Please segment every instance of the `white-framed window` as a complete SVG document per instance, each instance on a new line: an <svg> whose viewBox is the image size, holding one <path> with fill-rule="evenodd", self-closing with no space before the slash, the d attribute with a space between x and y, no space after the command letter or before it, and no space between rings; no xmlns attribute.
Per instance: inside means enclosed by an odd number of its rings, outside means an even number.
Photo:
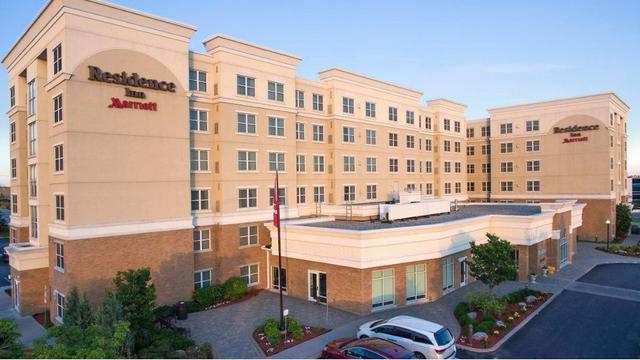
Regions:
<svg viewBox="0 0 640 360"><path fill-rule="evenodd" d="M304 140L305 136L305 127L304 123L298 122L296 122L296 140Z"/></svg>
<svg viewBox="0 0 640 360"><path fill-rule="evenodd" d="M300 173L302 172L306 172L306 156L304 155L299 154L297 155L296 156L296 172Z"/></svg>
<svg viewBox="0 0 640 360"><path fill-rule="evenodd" d="M526 131L528 132L539 131L539 120L527 120L526 123Z"/></svg>
<svg viewBox="0 0 640 360"><path fill-rule="evenodd" d="M433 184L431 183L426 183L425 186L425 191L426 195L432 195L433 193Z"/></svg>
<svg viewBox="0 0 640 360"><path fill-rule="evenodd" d="M271 100L283 102L284 100L284 84L272 81L268 81L268 99Z"/></svg>
<svg viewBox="0 0 640 360"><path fill-rule="evenodd" d="M467 156L474 156L475 154L475 146L468 146L466 152L467 152Z"/></svg>
<svg viewBox="0 0 640 360"><path fill-rule="evenodd" d="M490 144L486 144L481 146L481 154L484 155L489 155L491 152L491 148Z"/></svg>
<svg viewBox="0 0 640 360"><path fill-rule="evenodd" d="M190 69L189 74L189 91L207 92L207 73L203 71L192 69Z"/></svg>
<svg viewBox="0 0 640 360"><path fill-rule="evenodd" d="M238 207L241 209L248 209L257 207L257 188L238 188Z"/></svg>
<svg viewBox="0 0 640 360"><path fill-rule="evenodd" d="M406 301L417 301L426 297L426 264L417 264L415 265L410 265L406 267Z"/></svg>
<svg viewBox="0 0 640 360"><path fill-rule="evenodd" d="M29 165L29 196L32 198L36 198L38 190L37 185L37 169L35 164L31 164L33 165Z"/></svg>
<svg viewBox="0 0 640 360"><path fill-rule="evenodd" d="M372 271L372 308L376 308L393 305L395 302L395 282L394 269L390 268L391 269L378 270Z"/></svg>
<svg viewBox="0 0 640 360"><path fill-rule="evenodd" d="M281 269L282 273L283 274L279 275L280 268L276 266L272 266L272 289L279 290L281 285L282 287L282 291L285 292L287 291L287 284L286 269L284 268Z"/></svg>
<svg viewBox="0 0 640 360"><path fill-rule="evenodd" d="M513 162L501 162L501 166L500 166L502 174L503 173L508 173L513 172Z"/></svg>
<svg viewBox="0 0 640 360"><path fill-rule="evenodd" d="M13 144L15 143L17 139L16 130L16 122L11 122L10 125L10 143Z"/></svg>
<svg viewBox="0 0 640 360"><path fill-rule="evenodd" d="M257 171L257 151L242 150L238 150L237 154L238 160L237 165L238 171Z"/></svg>
<svg viewBox="0 0 640 360"><path fill-rule="evenodd" d="M376 135L376 130L372 129L366 129L365 132L366 145L376 145L376 140L377 142Z"/></svg>
<svg viewBox="0 0 640 360"><path fill-rule="evenodd" d="M485 192L490 192L491 190L491 183L489 182L482 182L482 191Z"/></svg>
<svg viewBox="0 0 640 360"><path fill-rule="evenodd" d="M398 164L398 159L396 158L390 158L389 161L389 172L393 173L397 173L399 171Z"/></svg>
<svg viewBox="0 0 640 360"><path fill-rule="evenodd" d="M65 302L65 296L60 292L56 290L54 291L55 311L55 319L59 322L63 322L64 320Z"/></svg>
<svg viewBox="0 0 640 360"><path fill-rule="evenodd" d="M237 95L251 97L255 97L255 78L242 75L237 75Z"/></svg>
<svg viewBox="0 0 640 360"><path fill-rule="evenodd" d="M466 134L467 138L473 138L475 135L475 129L473 128L467 128L466 130Z"/></svg>
<svg viewBox="0 0 640 360"><path fill-rule="evenodd" d="M366 157L366 171L369 172L377 172L377 158L373 157Z"/></svg>
<svg viewBox="0 0 640 360"><path fill-rule="evenodd" d="M503 123L501 124L500 125L500 134L512 134L513 132L513 124L511 123Z"/></svg>
<svg viewBox="0 0 640 360"><path fill-rule="evenodd" d="M325 200L325 191L324 186L315 186L313 187L314 191L314 203L323 203Z"/></svg>
<svg viewBox="0 0 640 360"><path fill-rule="evenodd" d="M398 109L395 107L391 107L391 105L388 109L389 112L388 117L389 121L398 121Z"/></svg>
<svg viewBox="0 0 640 360"><path fill-rule="evenodd" d="M16 158L12 158L10 161L10 166L11 178L13 179L17 178L17 160Z"/></svg>
<svg viewBox="0 0 640 360"><path fill-rule="evenodd" d="M354 185L346 185L343 187L344 201L347 202L351 202L355 201L356 197L356 186Z"/></svg>
<svg viewBox="0 0 640 360"><path fill-rule="evenodd" d="M415 148L415 136L413 135L407 135L406 138L406 147L409 148Z"/></svg>
<svg viewBox="0 0 640 360"><path fill-rule="evenodd" d="M530 192L539 192L541 188L541 184L539 180L527 180L527 191Z"/></svg>
<svg viewBox="0 0 640 360"><path fill-rule="evenodd" d="M443 145L443 151L448 152L452 151L451 150L451 141L449 140L444 140Z"/></svg>
<svg viewBox="0 0 640 360"><path fill-rule="evenodd" d="M250 226L245 226L239 227L239 246L242 247L253 246L258 245L259 241L258 234L258 225L252 225Z"/></svg>
<svg viewBox="0 0 640 360"><path fill-rule="evenodd" d="M484 137L490 137L490 126L482 126L481 129L481 136Z"/></svg>
<svg viewBox="0 0 640 360"><path fill-rule="evenodd" d="M296 203L298 204L302 204L306 203L306 187L302 186L298 186L296 189Z"/></svg>
<svg viewBox="0 0 640 360"><path fill-rule="evenodd" d="M205 189L191 189L191 211L203 211L209 209L209 190Z"/></svg>
<svg viewBox="0 0 640 360"><path fill-rule="evenodd" d="M198 289L208 287L211 285L211 277L212 271L211 269L207 269L205 270L201 270L194 272L194 289Z"/></svg>
<svg viewBox="0 0 640 360"><path fill-rule="evenodd" d="M343 126L343 143L355 143L355 129L356 128L352 127Z"/></svg>
<svg viewBox="0 0 640 360"><path fill-rule="evenodd" d="M312 98L313 106L313 110L318 111L323 111L323 95L317 94L313 94Z"/></svg>
<svg viewBox="0 0 640 360"><path fill-rule="evenodd" d="M53 73L54 75L61 71L62 69L62 46L63 45L59 44L52 50L53 58L52 64L53 68Z"/></svg>
<svg viewBox="0 0 640 360"><path fill-rule="evenodd" d="M238 112L237 115L237 132L241 134L256 134L257 132L256 122L256 118L255 114L246 113Z"/></svg>
<svg viewBox="0 0 640 360"><path fill-rule="evenodd" d="M34 156L36 155L37 141L37 126L35 121L28 124L28 131L29 153L29 157Z"/></svg>
<svg viewBox="0 0 640 360"><path fill-rule="evenodd" d="M425 128L428 129L432 129L432 121L431 117L427 117L426 115L425 120Z"/></svg>
<svg viewBox="0 0 640 360"><path fill-rule="evenodd" d="M285 120L284 118L274 117L269 117L268 120L268 134L269 136L273 136L284 137L285 135Z"/></svg>
<svg viewBox="0 0 640 360"><path fill-rule="evenodd" d="M15 86L11 86L10 89L9 93L10 95L10 103L9 101L10 107L11 107L15 106L16 102L16 97L15 99L16 94L15 90Z"/></svg>
<svg viewBox="0 0 640 360"><path fill-rule="evenodd" d="M355 156L347 155L349 156L343 156L343 171L346 172L355 172L356 165L355 162Z"/></svg>
<svg viewBox="0 0 640 360"><path fill-rule="evenodd" d="M392 147L398 147L398 134L396 133L390 133L388 134L389 142L389 146Z"/></svg>
<svg viewBox="0 0 640 360"><path fill-rule="evenodd" d="M461 152L461 143L456 141L455 143L454 141L454 152L459 153Z"/></svg>
<svg viewBox="0 0 640 360"><path fill-rule="evenodd" d="M415 160L413 159L407 159L406 162L406 168L407 173L414 173L415 171Z"/></svg>
<svg viewBox="0 0 640 360"><path fill-rule="evenodd" d="M450 131L451 129L451 123L450 119L446 119L446 117L443 121L443 127L445 131Z"/></svg>
<svg viewBox="0 0 640 360"><path fill-rule="evenodd" d="M63 272L65 267L64 262L64 245L58 241L54 242L55 246L55 269L59 271Z"/></svg>
<svg viewBox="0 0 640 360"><path fill-rule="evenodd" d="M467 192L475 192L475 182L467 182Z"/></svg>
<svg viewBox="0 0 640 360"><path fill-rule="evenodd" d="M63 121L63 98L61 93L53 98L53 105L54 125Z"/></svg>
<svg viewBox="0 0 640 360"><path fill-rule="evenodd" d="M354 98L344 97L342 98L343 102L343 113L354 114Z"/></svg>
<svg viewBox="0 0 640 360"><path fill-rule="evenodd" d="M444 164L444 173L450 173L451 171L451 162L449 161L445 161Z"/></svg>
<svg viewBox="0 0 640 360"><path fill-rule="evenodd" d="M513 143L501 143L500 146L500 153L512 153L513 151Z"/></svg>
<svg viewBox="0 0 640 360"><path fill-rule="evenodd" d="M490 173L491 171L491 163L484 163L480 165L482 166L481 167L482 173Z"/></svg>
<svg viewBox="0 0 640 360"><path fill-rule="evenodd" d="M448 183L444 183L444 193L447 194L451 194L451 183L447 182Z"/></svg>
<svg viewBox="0 0 640 360"><path fill-rule="evenodd" d="M38 237L38 216L37 207L35 206L30 206L30 235L31 239L37 239Z"/></svg>
<svg viewBox="0 0 640 360"><path fill-rule="evenodd" d="M461 173L461 162L454 162L454 172L457 173Z"/></svg>
<svg viewBox="0 0 640 360"><path fill-rule="evenodd" d="M428 151L432 151L433 146L432 145L432 139L425 139L425 150Z"/></svg>
<svg viewBox="0 0 640 360"><path fill-rule="evenodd" d="M272 172L278 171L282 172L285 171L285 153L279 152L269 152L268 156L269 158L269 171L274 171Z"/></svg>
<svg viewBox="0 0 640 360"><path fill-rule="evenodd" d="M247 286L253 286L259 284L259 264L251 264L245 265L240 267L240 278L244 281Z"/></svg>
<svg viewBox="0 0 640 360"><path fill-rule="evenodd" d="M366 102L365 105L365 115L366 117L375 118L376 116L376 104L372 102Z"/></svg>
<svg viewBox="0 0 640 360"><path fill-rule="evenodd" d="M430 161L425 161L425 172L428 173L432 173L433 171L432 161L428 160Z"/></svg>
<svg viewBox="0 0 640 360"><path fill-rule="evenodd" d="M461 123L458 121L454 121L454 132L460 133L461 131Z"/></svg>
<svg viewBox="0 0 640 360"><path fill-rule="evenodd" d="M513 181L501 181L501 189L499 189L503 192L512 192L513 190Z"/></svg>
<svg viewBox="0 0 640 360"><path fill-rule="evenodd" d="M195 109L190 109L190 131L208 132L208 112L203 110Z"/></svg>
<svg viewBox="0 0 640 360"><path fill-rule="evenodd" d="M313 171L317 173L323 172L325 171L324 160L324 155L314 155L313 158Z"/></svg>
<svg viewBox="0 0 640 360"><path fill-rule="evenodd" d="M279 187L278 190L278 199L279 205L284 206L288 205L287 204L287 188L285 187ZM273 206L274 200L273 193L274 195L274 189L273 187L269 187L269 201L267 205L271 207Z"/></svg>
<svg viewBox="0 0 640 360"><path fill-rule="evenodd" d="M528 172L535 172L540 171L540 160L531 160L526 162L526 167Z"/></svg>
<svg viewBox="0 0 640 360"><path fill-rule="evenodd" d="M56 220L58 221L62 221L62 223L65 219L65 198L63 194L55 194L55 206Z"/></svg>
<svg viewBox="0 0 640 360"><path fill-rule="evenodd" d="M540 151L540 141L538 140L530 140L526 142L526 151L529 152L535 152Z"/></svg>
<svg viewBox="0 0 640 360"><path fill-rule="evenodd" d="M35 79L32 80L27 83L27 115L29 116L35 114L36 106L36 96Z"/></svg>
<svg viewBox="0 0 640 360"><path fill-rule="evenodd" d="M313 137L313 141L316 142L323 142L324 140L324 127L323 125L313 124L312 129Z"/></svg>
<svg viewBox="0 0 640 360"><path fill-rule="evenodd" d="M18 212L18 195L16 194L12 194L11 197L11 210L12 214L17 214Z"/></svg>
<svg viewBox="0 0 640 360"><path fill-rule="evenodd" d="M475 172L475 164L467 164L467 173L470 174L474 174Z"/></svg>
<svg viewBox="0 0 640 360"><path fill-rule="evenodd" d="M190 156L191 154L191 172L205 172L209 171L209 151L200 149L191 149Z"/></svg>
<svg viewBox="0 0 640 360"><path fill-rule="evenodd" d="M373 184L368 184L370 185L366 185L366 199L369 200L376 200L377 198L377 185Z"/></svg>
<svg viewBox="0 0 640 360"><path fill-rule="evenodd" d="M206 251L211 249L211 240L210 229L193 229L193 248L194 252L199 252Z"/></svg>
<svg viewBox="0 0 640 360"><path fill-rule="evenodd" d="M296 107L299 108L304 108L304 91L298 90L296 90Z"/></svg>
<svg viewBox="0 0 640 360"><path fill-rule="evenodd" d="M414 124L415 120L415 113L412 111L407 110L406 113L406 123L409 124Z"/></svg>

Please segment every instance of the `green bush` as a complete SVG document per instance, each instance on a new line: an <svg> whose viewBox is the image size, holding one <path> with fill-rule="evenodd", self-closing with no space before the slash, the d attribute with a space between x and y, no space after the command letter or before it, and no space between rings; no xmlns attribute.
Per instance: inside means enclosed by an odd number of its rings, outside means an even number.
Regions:
<svg viewBox="0 0 640 360"><path fill-rule="evenodd" d="M520 302L525 301L526 297L533 295L534 296L538 296L542 294L542 292L533 289L525 288L517 290L506 295L501 299L507 303L511 303L511 304Z"/></svg>
<svg viewBox="0 0 640 360"><path fill-rule="evenodd" d="M465 294L465 298L468 302L471 309L478 309L482 311L484 315L492 315L497 316L501 314L504 310L506 306L504 299L498 297L491 293L487 292L469 292Z"/></svg>
<svg viewBox="0 0 640 360"><path fill-rule="evenodd" d="M630 207L625 204L621 203L616 206L616 237L621 238L625 238L629 232L631 226L632 220Z"/></svg>
<svg viewBox="0 0 640 360"><path fill-rule="evenodd" d="M491 334L491 332L495 324L495 320L491 321L492 320L483 320L485 321L481 321L477 326L476 325L474 331L479 331L484 332L488 334Z"/></svg>
<svg viewBox="0 0 640 360"><path fill-rule="evenodd" d="M469 304L465 302L462 302L457 305L456 306L454 310L454 315L460 324L463 329L467 329L468 325L473 323L473 321L467 314L471 311L469 307Z"/></svg>
<svg viewBox="0 0 640 360"><path fill-rule="evenodd" d="M139 350L138 355L139 358L176 358L176 350L185 350L194 345L194 341L189 338L178 334L166 329L154 328L147 335L149 338L149 345Z"/></svg>
<svg viewBox="0 0 640 360"><path fill-rule="evenodd" d="M230 277L224 284L224 290L225 298L229 300L234 301L239 299L247 293L247 287L244 281L239 277Z"/></svg>
<svg viewBox="0 0 640 360"><path fill-rule="evenodd" d="M186 357L190 359L213 359L213 351L212 346L208 343L203 343L198 346L192 346L186 349Z"/></svg>
<svg viewBox="0 0 640 360"><path fill-rule="evenodd" d="M186 302L187 308L187 312L190 313L198 312L204 310L204 307L200 304L194 301L188 301L190 302Z"/></svg>
<svg viewBox="0 0 640 360"><path fill-rule="evenodd" d="M224 300L225 296L225 290L224 286L220 285L212 285L212 286L196 289L193 294L194 301L198 303L204 307L206 307L220 303Z"/></svg>
<svg viewBox="0 0 640 360"><path fill-rule="evenodd" d="M267 338L272 345L275 346L279 345L281 340L279 325L277 321L273 319L268 319L265 323L261 328Z"/></svg>
<svg viewBox="0 0 640 360"><path fill-rule="evenodd" d="M164 305L154 309L154 313L157 318L166 319L175 316L176 312L176 305Z"/></svg>
<svg viewBox="0 0 640 360"><path fill-rule="evenodd" d="M301 340L304 338L304 334L301 327L300 323L296 320L292 318L288 318L287 321L287 329L292 335L295 340Z"/></svg>
<svg viewBox="0 0 640 360"><path fill-rule="evenodd" d="M0 320L0 358L18 358L22 357L24 351L23 347L18 340L20 335L17 331L18 326L15 321L11 319L4 318Z"/></svg>

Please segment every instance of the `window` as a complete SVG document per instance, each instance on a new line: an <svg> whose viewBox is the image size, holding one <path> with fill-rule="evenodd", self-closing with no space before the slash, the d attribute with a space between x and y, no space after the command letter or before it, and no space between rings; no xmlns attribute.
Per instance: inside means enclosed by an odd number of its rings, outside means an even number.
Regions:
<svg viewBox="0 0 640 360"><path fill-rule="evenodd" d="M64 221L65 219L65 208L64 195L60 194L56 194L55 197L55 206L56 220L59 221Z"/></svg>
<svg viewBox="0 0 640 360"><path fill-rule="evenodd" d="M296 107L299 108L304 108L304 91L298 90L296 90Z"/></svg>
<svg viewBox="0 0 640 360"><path fill-rule="evenodd" d="M431 129L432 127L432 121L431 117L425 117L425 128L427 129Z"/></svg>
<svg viewBox="0 0 640 360"><path fill-rule="evenodd" d="M36 154L36 147L37 133L36 122L32 122L28 124L28 129L29 151L29 156L35 156Z"/></svg>
<svg viewBox="0 0 640 360"><path fill-rule="evenodd" d="M367 172L376 172L377 170L377 158L373 157L366 157L366 168Z"/></svg>
<svg viewBox="0 0 640 360"><path fill-rule="evenodd" d="M284 206L288 205L287 204L287 199L286 192L287 188L283 187L279 187L278 190L278 201L279 205ZM273 206L274 202L274 196L273 198L274 193L274 189L273 187L269 187L269 201L268 206Z"/></svg>
<svg viewBox="0 0 640 360"><path fill-rule="evenodd" d="M395 291L394 280L394 269L386 269L382 270L372 271L372 306L373 308L391 305L394 304L394 295Z"/></svg>
<svg viewBox="0 0 640 360"><path fill-rule="evenodd" d="M270 152L269 155L269 171L285 171L285 153Z"/></svg>
<svg viewBox="0 0 640 360"><path fill-rule="evenodd" d="M457 173L461 173L461 162L455 162L454 165L454 172Z"/></svg>
<svg viewBox="0 0 640 360"><path fill-rule="evenodd" d="M432 140L430 139L425 139L425 150L428 151L432 151Z"/></svg>
<svg viewBox="0 0 640 360"><path fill-rule="evenodd" d="M366 102L365 105L365 116L368 117L375 118L376 116L376 104L372 102Z"/></svg>
<svg viewBox="0 0 640 360"><path fill-rule="evenodd" d="M239 227L239 246L242 247L250 246L258 244L258 225L253 225L251 226L247 226Z"/></svg>
<svg viewBox="0 0 640 360"><path fill-rule="evenodd" d="M37 207L35 206L30 206L30 236L33 240L38 238L38 218Z"/></svg>
<svg viewBox="0 0 640 360"><path fill-rule="evenodd" d="M425 188L426 195L432 195L433 193L433 184L431 183L427 183L426 186L426 190Z"/></svg>
<svg viewBox="0 0 640 360"><path fill-rule="evenodd" d="M323 203L325 200L324 194L325 194L324 190L324 186L314 186L314 203Z"/></svg>
<svg viewBox="0 0 640 360"><path fill-rule="evenodd" d="M396 133L390 133L388 134L389 140L389 146L393 147L397 147L398 145L398 134Z"/></svg>
<svg viewBox="0 0 640 360"><path fill-rule="evenodd" d="M256 118L254 114L242 113L237 113L237 132L241 134L256 134Z"/></svg>
<svg viewBox="0 0 640 360"><path fill-rule="evenodd" d="M347 185L343 187L344 197L344 201L347 202L351 202L355 201L356 195L356 189L355 185Z"/></svg>
<svg viewBox="0 0 640 360"><path fill-rule="evenodd" d="M258 264L253 264L240 267L240 276L247 286L257 285L259 281L259 272L258 274L259 269Z"/></svg>
<svg viewBox="0 0 640 360"><path fill-rule="evenodd" d="M501 181L501 191L504 192L512 192L513 190L513 181Z"/></svg>
<svg viewBox="0 0 640 360"><path fill-rule="evenodd" d="M11 197L11 211L13 214L17 214L18 212L18 195L16 194L12 194Z"/></svg>
<svg viewBox="0 0 640 360"><path fill-rule="evenodd" d="M415 160L411 159L408 159L407 162L407 173L414 173L415 171Z"/></svg>
<svg viewBox="0 0 640 360"><path fill-rule="evenodd" d="M14 105L16 104L15 97L15 86L11 86L10 89L10 107L16 106Z"/></svg>
<svg viewBox="0 0 640 360"><path fill-rule="evenodd" d="M414 124L414 117L415 115L413 111L408 111L407 109L406 114L406 123L409 124Z"/></svg>
<svg viewBox="0 0 640 360"><path fill-rule="evenodd" d="M313 171L316 172L324 172L324 156L322 155L314 155L314 165L313 163L314 168Z"/></svg>
<svg viewBox="0 0 640 360"><path fill-rule="evenodd" d="M406 138L406 147L409 148L415 148L415 137L412 135L407 135Z"/></svg>
<svg viewBox="0 0 640 360"><path fill-rule="evenodd" d="M467 138L474 138L475 134L475 129L473 128L467 128L466 130L466 134Z"/></svg>
<svg viewBox="0 0 640 360"><path fill-rule="evenodd" d="M490 137L490 126L485 126L481 127L481 136L484 137Z"/></svg>
<svg viewBox="0 0 640 360"><path fill-rule="evenodd" d="M366 129L365 133L366 135L366 144L369 145L376 145L376 130L370 129Z"/></svg>
<svg viewBox="0 0 640 360"><path fill-rule="evenodd" d="M526 142L526 151L529 152L533 152L540 151L540 141L538 140L531 140Z"/></svg>
<svg viewBox="0 0 640 360"><path fill-rule="evenodd" d="M37 177L36 166L36 164L29 165L29 194L31 198L36 198L37 196Z"/></svg>
<svg viewBox="0 0 640 360"><path fill-rule="evenodd" d="M257 151L248 151L242 150L237 152L238 156L238 161L237 165L238 171L257 171Z"/></svg>
<svg viewBox="0 0 640 360"><path fill-rule="evenodd" d="M449 256L442 259L442 272L443 280L442 278L443 287L443 291L445 291L453 288L453 282L454 284L453 276L454 268L453 257Z"/></svg>
<svg viewBox="0 0 640 360"><path fill-rule="evenodd" d="M285 135L285 129L284 131L285 122L284 118L273 117L269 117L268 120L268 134L269 136L273 136L284 137Z"/></svg>
<svg viewBox="0 0 640 360"><path fill-rule="evenodd" d="M354 98L344 97L342 98L343 102L343 113L353 114L354 112Z"/></svg>
<svg viewBox="0 0 640 360"><path fill-rule="evenodd" d="M513 124L511 123L502 123L504 124L500 124L500 134L512 134L513 132Z"/></svg>
<svg viewBox="0 0 640 360"><path fill-rule="evenodd" d="M501 162L501 172L503 173L507 173L513 172L513 162Z"/></svg>
<svg viewBox="0 0 640 360"><path fill-rule="evenodd" d="M467 152L467 156L474 156L475 154L475 147L473 146L468 146L466 152Z"/></svg>
<svg viewBox="0 0 640 360"><path fill-rule="evenodd" d="M53 98L53 104L54 124L55 124L59 123L63 121L63 114L62 109L63 105L62 98L62 94L58 95Z"/></svg>
<svg viewBox="0 0 640 360"><path fill-rule="evenodd" d="M255 78L239 75L237 75L237 95L255 97Z"/></svg>
<svg viewBox="0 0 640 360"><path fill-rule="evenodd" d="M323 111L323 95L315 94L312 95L313 110L318 111Z"/></svg>
<svg viewBox="0 0 640 360"><path fill-rule="evenodd" d="M540 162L541 161L537 160L526 161L526 167L528 172L533 172L540 171Z"/></svg>
<svg viewBox="0 0 640 360"><path fill-rule="evenodd" d="M398 172L398 159L392 158L390 159L389 160L389 172L396 173Z"/></svg>
<svg viewBox="0 0 640 360"><path fill-rule="evenodd" d="M62 322L64 318L65 302L65 296L61 293L56 290L55 292L54 290L55 310L55 317L57 321Z"/></svg>
<svg viewBox="0 0 640 360"><path fill-rule="evenodd" d="M527 191L530 192L539 192L541 187L540 182L539 180L528 180L527 183Z"/></svg>
<svg viewBox="0 0 640 360"><path fill-rule="evenodd" d="M35 86L35 79L29 82L27 86L27 95L28 102L27 116L35 114L36 91Z"/></svg>
<svg viewBox="0 0 640 360"><path fill-rule="evenodd" d="M461 131L461 123L458 121L454 121L454 132L460 133Z"/></svg>
<svg viewBox="0 0 640 360"><path fill-rule="evenodd" d="M459 153L461 152L461 143L456 141L455 143L454 141L454 152Z"/></svg>
<svg viewBox="0 0 640 360"><path fill-rule="evenodd" d="M272 289L279 290L280 288L280 284L282 287L282 291L287 291L286 269L284 268L281 269L282 273L281 277L277 274L279 274L279 269L277 266L273 266L272 269Z"/></svg>
<svg viewBox="0 0 640 360"><path fill-rule="evenodd" d="M451 129L451 122L450 120L445 118L444 121L444 130L446 131L450 131Z"/></svg>
<svg viewBox="0 0 640 360"><path fill-rule="evenodd" d="M448 183L448 182L444 184L444 193L447 194L451 194L451 183Z"/></svg>
<svg viewBox="0 0 640 360"><path fill-rule="evenodd" d="M208 112L206 111L194 109L190 109L190 130L195 131L208 132ZM238 113L238 132L247 132L247 118L248 114L243 114L244 116L243 120L244 124L243 131L240 131L240 113ZM255 132L255 117L253 118L254 125L253 132Z"/></svg>
<svg viewBox="0 0 640 360"><path fill-rule="evenodd" d="M500 146L500 153L512 153L513 151L513 143L501 143Z"/></svg>
<svg viewBox="0 0 640 360"><path fill-rule="evenodd" d="M526 121L526 131L528 132L539 131L539 120L530 120Z"/></svg>
<svg viewBox="0 0 640 360"><path fill-rule="evenodd" d="M343 159L343 171L346 172L355 172L355 156L344 156Z"/></svg>
<svg viewBox="0 0 640 360"><path fill-rule="evenodd" d="M296 192L296 203L298 204L302 204L306 203L306 187L297 187Z"/></svg>
<svg viewBox="0 0 640 360"><path fill-rule="evenodd" d="M240 209L257 208L257 188L239 188L238 191L238 206Z"/></svg>
<svg viewBox="0 0 640 360"><path fill-rule="evenodd" d="M304 155L296 155L296 171L299 172L305 172L306 170L306 156Z"/></svg>
<svg viewBox="0 0 640 360"><path fill-rule="evenodd" d="M205 172L209 171L209 150L191 149L191 172Z"/></svg>
<svg viewBox="0 0 640 360"><path fill-rule="evenodd" d="M189 91L207 92L207 73L202 71L196 70L189 70Z"/></svg>
<svg viewBox="0 0 640 360"><path fill-rule="evenodd" d="M323 125L318 125L314 124L312 127L313 133L313 141L316 142L323 142L324 140L324 138Z"/></svg>
<svg viewBox="0 0 640 360"><path fill-rule="evenodd" d="M369 200L376 200L377 198L377 185L367 185L366 188L366 199Z"/></svg>
<svg viewBox="0 0 640 360"><path fill-rule="evenodd" d="M203 270L194 272L194 289L198 289L208 287L211 285L211 269L206 269L208 270Z"/></svg>
<svg viewBox="0 0 640 360"><path fill-rule="evenodd" d="M54 242L55 246L55 269L59 271L63 271L64 269L64 246L63 244L58 242Z"/></svg>
<svg viewBox="0 0 640 360"><path fill-rule="evenodd" d="M209 191L205 189L206 190L200 189L191 190L191 210L196 211L209 210Z"/></svg>
<svg viewBox="0 0 640 360"><path fill-rule="evenodd" d="M193 232L193 248L195 252L199 252L204 251L211 249L210 229L195 229Z"/></svg>
<svg viewBox="0 0 640 360"><path fill-rule="evenodd" d="M54 48L52 52L53 54L53 73L54 75L61 71L62 69L62 50L61 43Z"/></svg>
<svg viewBox="0 0 640 360"><path fill-rule="evenodd" d="M449 140L444 140L444 149L442 149L446 152L450 152L451 150L451 141Z"/></svg>
<svg viewBox="0 0 640 360"><path fill-rule="evenodd" d="M432 165L432 161L426 161L425 164L425 172L428 173L432 173L433 170Z"/></svg>
<svg viewBox="0 0 640 360"><path fill-rule="evenodd" d="M418 264L416 265L410 265L406 267L406 301L414 301L424 299L426 295L426 264Z"/></svg>
<svg viewBox="0 0 640 360"><path fill-rule="evenodd" d="M445 161L444 164L444 172L446 173L450 173L451 171L451 162L449 161Z"/></svg>
<svg viewBox="0 0 640 360"><path fill-rule="evenodd" d="M389 112L389 117L388 117L390 121L397 121L398 119L397 108L395 107L390 107L388 108Z"/></svg>
<svg viewBox="0 0 640 360"><path fill-rule="evenodd" d="M467 182L467 192L475 192L475 182Z"/></svg>
<svg viewBox="0 0 640 360"><path fill-rule="evenodd" d="M351 127L345 127L347 126L343 127L343 142L346 143L355 143L355 128Z"/></svg>
<svg viewBox="0 0 640 360"><path fill-rule="evenodd" d="M489 155L491 152L491 148L490 144L486 144L481 146L481 151L482 155Z"/></svg>
<svg viewBox="0 0 640 360"><path fill-rule="evenodd" d="M268 81L268 98L269 100L280 101L280 102L284 101L284 84L272 81Z"/></svg>
<svg viewBox="0 0 640 360"><path fill-rule="evenodd" d="M16 135L16 124L17 123L13 122L11 123L10 124L10 142L11 144L15 143L17 138Z"/></svg>
<svg viewBox="0 0 640 360"><path fill-rule="evenodd" d="M489 163L484 163L481 165L482 173L490 173L491 171L491 164Z"/></svg>
<svg viewBox="0 0 640 360"><path fill-rule="evenodd" d="M17 178L17 160L16 158L12 158L10 162L12 164L10 165L11 171L11 178L13 179Z"/></svg>
<svg viewBox="0 0 640 360"><path fill-rule="evenodd" d="M491 190L491 183L489 182L482 182L482 191L485 192L490 192Z"/></svg>
<svg viewBox="0 0 640 360"><path fill-rule="evenodd" d="M305 136L305 130L304 123L298 122L296 122L296 140L304 140Z"/></svg>

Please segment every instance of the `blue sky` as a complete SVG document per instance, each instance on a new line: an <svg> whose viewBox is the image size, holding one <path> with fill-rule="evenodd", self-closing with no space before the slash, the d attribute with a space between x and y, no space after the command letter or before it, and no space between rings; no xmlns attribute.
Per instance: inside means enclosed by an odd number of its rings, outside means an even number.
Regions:
<svg viewBox="0 0 640 360"><path fill-rule="evenodd" d="M629 117L629 172L640 174L640 141L635 141L640 133L640 1L461 1L457 2L437 1L253 1L231 0L220 1L116 0L116 3L197 26L198 30L191 43L192 50L203 51L202 40L215 33L221 33L300 56L303 60L298 69L298 75L315 79L318 71L331 67L339 67L422 91L425 99L443 97L467 104L467 118L486 117L486 108L558 98L614 91L632 108ZM0 1L0 52L3 56L44 5L44 1ZM0 122L0 184L8 183L8 128L6 112L2 111ZM7 86L0 86L0 110L8 107ZM7 84L6 72L0 70L0 84Z"/></svg>

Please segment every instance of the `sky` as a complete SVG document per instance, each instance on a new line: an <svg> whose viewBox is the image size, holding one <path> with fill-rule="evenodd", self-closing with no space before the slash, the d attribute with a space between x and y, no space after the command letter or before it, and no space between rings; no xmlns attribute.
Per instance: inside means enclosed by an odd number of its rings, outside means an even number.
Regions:
<svg viewBox="0 0 640 360"><path fill-rule="evenodd" d="M198 30L191 42L191 50L204 52L202 41L213 34L221 33L301 57L297 75L315 80L319 71L332 67L338 67L421 91L426 99L443 97L468 105L466 116L470 119L488 117L487 108L614 91L632 108L629 114L629 174L640 174L640 96L640 1L545 0L535 1L396 1L326 0L322 1L168 0L114 0L115 3L196 26ZM4 56L45 4L44 0L0 0L0 56ZM0 87L0 122L0 185L8 184L8 86ZM0 70L0 84L7 84L6 72Z"/></svg>

